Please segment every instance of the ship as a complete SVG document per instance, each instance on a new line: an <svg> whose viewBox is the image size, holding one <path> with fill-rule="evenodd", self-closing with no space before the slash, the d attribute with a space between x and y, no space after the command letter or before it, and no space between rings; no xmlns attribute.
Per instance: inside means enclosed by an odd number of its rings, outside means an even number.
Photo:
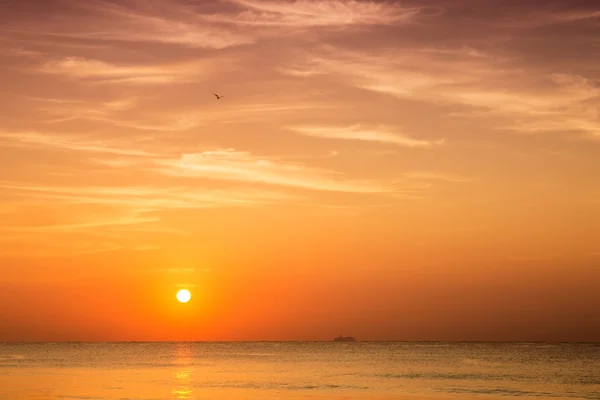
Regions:
<svg viewBox="0 0 600 400"><path fill-rule="evenodd" d="M345 337L341 335L333 339L334 341L339 342L353 342L357 340L354 337L350 336Z"/></svg>

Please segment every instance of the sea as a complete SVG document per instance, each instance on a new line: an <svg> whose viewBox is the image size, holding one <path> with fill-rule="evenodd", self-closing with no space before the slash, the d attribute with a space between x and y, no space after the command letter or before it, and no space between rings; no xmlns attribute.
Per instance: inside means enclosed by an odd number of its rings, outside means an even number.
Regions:
<svg viewBox="0 0 600 400"><path fill-rule="evenodd" d="M147 400L184 399L188 400L295 399L487 399L526 398L549 399L600 399L600 344L526 343L306 342L269 342L198 343L62 343L0 344L0 400Z"/></svg>

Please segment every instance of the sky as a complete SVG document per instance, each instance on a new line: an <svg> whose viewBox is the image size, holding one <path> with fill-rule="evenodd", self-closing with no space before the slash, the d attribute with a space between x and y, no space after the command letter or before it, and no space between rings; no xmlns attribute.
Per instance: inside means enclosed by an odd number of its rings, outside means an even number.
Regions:
<svg viewBox="0 0 600 400"><path fill-rule="evenodd" d="M600 35L600 6L597 1L449 0L445 1L231 0L89 0L3 0L0 23L0 341L223 340L329 340L342 333L363 340L455 340L600 341ZM191 303L177 304L175 292L186 287L193 293Z"/></svg>

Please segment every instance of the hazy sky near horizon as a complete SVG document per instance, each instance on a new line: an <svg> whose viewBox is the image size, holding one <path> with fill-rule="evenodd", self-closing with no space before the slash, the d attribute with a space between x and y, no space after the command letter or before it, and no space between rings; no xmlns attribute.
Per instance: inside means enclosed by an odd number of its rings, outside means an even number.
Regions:
<svg viewBox="0 0 600 400"><path fill-rule="evenodd" d="M1 1L0 32L0 340L325 340L348 333L364 340L600 340L600 4L596 1L449 1L124 0ZM179 287L189 287L194 297L188 305L176 304L174 294Z"/></svg>

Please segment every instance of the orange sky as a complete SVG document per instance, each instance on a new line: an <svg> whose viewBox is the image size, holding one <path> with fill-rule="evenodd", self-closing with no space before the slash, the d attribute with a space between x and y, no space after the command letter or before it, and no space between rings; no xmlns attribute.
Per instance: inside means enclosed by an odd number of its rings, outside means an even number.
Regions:
<svg viewBox="0 0 600 400"><path fill-rule="evenodd" d="M342 333L364 340L600 340L600 36L600 6L594 1L421 1L247 0L193 1L28 0L1 4L0 32L0 341L96 340L328 340ZM189 287L194 297L188 305L176 304L174 295L180 287Z"/></svg>

